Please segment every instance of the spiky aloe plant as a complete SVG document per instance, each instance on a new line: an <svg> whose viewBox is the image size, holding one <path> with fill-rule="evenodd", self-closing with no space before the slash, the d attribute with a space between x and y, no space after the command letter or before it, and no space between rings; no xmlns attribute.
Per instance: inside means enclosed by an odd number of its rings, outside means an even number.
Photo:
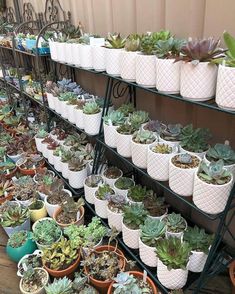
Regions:
<svg viewBox="0 0 235 294"><path fill-rule="evenodd" d="M106 40L106 44L107 43L106 47L112 49L120 49L124 48L126 40L126 38L122 38L119 32L118 34L114 33L116 34L109 34Z"/></svg>

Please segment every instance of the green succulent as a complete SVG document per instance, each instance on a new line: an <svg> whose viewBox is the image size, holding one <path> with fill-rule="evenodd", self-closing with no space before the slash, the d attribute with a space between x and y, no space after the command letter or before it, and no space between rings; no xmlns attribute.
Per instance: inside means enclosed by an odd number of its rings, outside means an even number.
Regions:
<svg viewBox="0 0 235 294"><path fill-rule="evenodd" d="M88 276L84 275L80 273L76 272L75 274L75 278L73 282L72 288L74 292L72 293L87 294L99 294L99 292L92 286L88 284Z"/></svg>
<svg viewBox="0 0 235 294"><path fill-rule="evenodd" d="M225 62L225 65L231 67L235 67L235 38L231 36L228 32L224 31L226 32L223 33L224 41L228 49L228 51L226 51L226 57L225 59L221 59Z"/></svg>
<svg viewBox="0 0 235 294"><path fill-rule="evenodd" d="M29 209L22 206L12 206L10 205L3 213L1 216L0 223L3 227L14 227L19 226L25 222L29 217Z"/></svg>
<svg viewBox="0 0 235 294"><path fill-rule="evenodd" d="M126 118L129 114L130 114L134 112L135 110L134 105L131 103L127 103L123 104L116 110L122 112Z"/></svg>
<svg viewBox="0 0 235 294"><path fill-rule="evenodd" d="M181 269L186 270L187 263L188 263L191 251L191 248L189 244L185 242L181 242L181 240L177 238L171 238L167 239L159 239L156 248L156 252L158 257L165 266L167 266L168 270L175 269Z"/></svg>
<svg viewBox="0 0 235 294"><path fill-rule="evenodd" d="M79 39L79 43L82 44L89 45L90 43L90 37L92 37L92 35L87 33L83 34Z"/></svg>
<svg viewBox="0 0 235 294"><path fill-rule="evenodd" d="M141 52L146 55L152 55L154 54L156 49L155 48L156 42L160 40L166 40L170 38L171 37L171 33L168 31L161 31L159 32L149 33L143 36L141 40Z"/></svg>
<svg viewBox="0 0 235 294"><path fill-rule="evenodd" d="M166 224L163 222L157 219L146 218L144 225L141 225L140 228L140 237L143 243L151 247L155 247L157 242L159 238L163 238L165 236L166 228Z"/></svg>
<svg viewBox="0 0 235 294"><path fill-rule="evenodd" d="M185 230L186 228L186 220L179 214L177 214L173 212L173 213L167 215L167 217L162 220L166 223L167 229L169 231L175 233L181 232Z"/></svg>
<svg viewBox="0 0 235 294"><path fill-rule="evenodd" d="M88 114L95 114L100 112L100 108L98 104L95 102L87 102L83 107L83 113Z"/></svg>
<svg viewBox="0 0 235 294"><path fill-rule="evenodd" d="M230 165L235 164L235 152L231 147L230 145L225 144L221 144L217 143L214 147L212 147L207 151L206 156L210 161L217 161L221 159L224 161L225 165Z"/></svg>
<svg viewBox="0 0 235 294"><path fill-rule="evenodd" d="M111 112L107 115L103 117L103 120L106 125L120 126L121 125L125 122L125 118L123 113L119 111L113 111Z"/></svg>
<svg viewBox="0 0 235 294"><path fill-rule="evenodd" d="M67 152L65 149L62 149L61 156L61 160L62 162L66 162L68 163L71 159L73 155L71 151L68 150Z"/></svg>
<svg viewBox="0 0 235 294"><path fill-rule="evenodd" d="M130 123L132 126L132 127L136 128L136 130L140 128L141 124L142 124L148 121L149 117L149 114L145 111L139 110L141 111L136 111L131 114L129 119Z"/></svg>
<svg viewBox="0 0 235 294"><path fill-rule="evenodd" d="M71 92L64 92L66 93L61 93L58 98L60 101L68 101L72 99L77 99L77 95L75 93Z"/></svg>
<svg viewBox="0 0 235 294"><path fill-rule="evenodd" d="M177 39L173 37L168 38L170 39L164 40L158 40L155 45L155 52L158 58L174 58L177 56L179 56L182 46L185 44L185 40Z"/></svg>
<svg viewBox="0 0 235 294"><path fill-rule="evenodd" d="M140 225L143 225L147 216L147 212L145 209L143 204L139 204L135 203L133 204L132 204L124 206L123 211L124 215L123 217L123 221L129 228L134 230L139 229Z"/></svg>
<svg viewBox="0 0 235 294"><path fill-rule="evenodd" d="M122 38L119 32L118 34L114 33L116 34L109 34L109 35L106 40L107 44L106 47L108 48L119 49L124 48L126 40L126 38Z"/></svg>
<svg viewBox="0 0 235 294"><path fill-rule="evenodd" d="M46 130L42 129L40 129L37 134L36 137L39 138L43 139L47 137L48 136L48 132Z"/></svg>
<svg viewBox="0 0 235 294"><path fill-rule="evenodd" d="M13 248L17 248L22 246L26 241L28 237L28 232L26 231L18 231L20 232L16 232L12 234L8 240L7 246L8 245Z"/></svg>
<svg viewBox="0 0 235 294"><path fill-rule="evenodd" d="M115 184L115 187L122 190L126 190L132 187L133 185L134 187L134 183L132 179L127 177L120 177L120 178L116 180L114 186Z"/></svg>
<svg viewBox="0 0 235 294"><path fill-rule="evenodd" d="M131 135L134 134L137 129L138 128L136 128L128 123L126 122L124 123L120 126L117 128L117 132L121 134L127 135Z"/></svg>
<svg viewBox="0 0 235 294"><path fill-rule="evenodd" d="M53 219L47 219L40 221L37 223L33 232L33 239L39 243L41 245L51 246L54 242L58 241L61 235L61 230L60 228Z"/></svg>
<svg viewBox="0 0 235 294"><path fill-rule="evenodd" d="M107 184L103 184L105 185L101 185L99 186L97 192L96 190L96 194L95 194L98 199L103 200L107 200L107 199L110 194L114 194L114 190Z"/></svg>
<svg viewBox="0 0 235 294"><path fill-rule="evenodd" d="M127 197L136 202L140 202L144 200L143 199L147 196L147 191L146 187L142 187L141 185L134 185L136 186L132 186L128 191L128 193Z"/></svg>
<svg viewBox="0 0 235 294"><path fill-rule="evenodd" d="M58 279L54 279L53 283L48 285L49 286L45 286L46 294L73 294L72 286L73 284L71 280L66 277L65 277Z"/></svg>
<svg viewBox="0 0 235 294"><path fill-rule="evenodd" d="M161 132L161 136L167 141L179 141L180 136L182 128L181 124L168 124Z"/></svg>
<svg viewBox="0 0 235 294"><path fill-rule="evenodd" d="M128 36L126 40L125 46L125 50L128 51L135 52L140 50L141 36L138 34L132 34Z"/></svg>
<svg viewBox="0 0 235 294"><path fill-rule="evenodd" d="M149 144L153 143L156 139L155 135L150 131L140 130L134 134L133 137L133 141L136 143L145 144Z"/></svg>
<svg viewBox="0 0 235 294"><path fill-rule="evenodd" d="M68 161L68 166L69 170L76 172L79 171L84 170L84 167L85 169L87 163L81 158L73 157Z"/></svg>
<svg viewBox="0 0 235 294"><path fill-rule="evenodd" d="M153 148L152 146L152 151L156 153L165 154L171 154L172 152L172 150L173 148L167 144L163 144L165 143L161 144L156 144Z"/></svg>

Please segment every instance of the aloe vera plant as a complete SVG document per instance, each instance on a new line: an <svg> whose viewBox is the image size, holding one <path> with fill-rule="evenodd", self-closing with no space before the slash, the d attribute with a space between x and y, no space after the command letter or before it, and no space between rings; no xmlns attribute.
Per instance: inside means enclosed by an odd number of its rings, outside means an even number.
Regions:
<svg viewBox="0 0 235 294"><path fill-rule="evenodd" d="M112 49L119 49L124 48L126 40L126 38L122 38L120 34L120 33L116 34L109 34L109 35L106 40L106 47Z"/></svg>

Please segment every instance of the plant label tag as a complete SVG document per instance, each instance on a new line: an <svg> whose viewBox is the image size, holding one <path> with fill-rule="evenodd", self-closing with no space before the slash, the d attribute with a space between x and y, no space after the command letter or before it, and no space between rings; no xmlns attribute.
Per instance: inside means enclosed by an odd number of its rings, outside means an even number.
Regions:
<svg viewBox="0 0 235 294"><path fill-rule="evenodd" d="M55 120L53 126L54 124L54 129L56 127L56 123Z"/></svg>
<svg viewBox="0 0 235 294"><path fill-rule="evenodd" d="M147 274L146 270L144 270L143 277L143 282L146 283L147 279Z"/></svg>
<svg viewBox="0 0 235 294"><path fill-rule="evenodd" d="M62 156L62 152L60 150L59 152L59 156L61 157Z"/></svg>
<svg viewBox="0 0 235 294"><path fill-rule="evenodd" d="M33 165L33 169L36 169L35 165Z"/></svg>
<svg viewBox="0 0 235 294"><path fill-rule="evenodd" d="M96 102L95 97L94 95L91 95L93 102Z"/></svg>
<svg viewBox="0 0 235 294"><path fill-rule="evenodd" d="M4 162L6 162L6 156L4 154Z"/></svg>
<svg viewBox="0 0 235 294"><path fill-rule="evenodd" d="M81 95L81 98L84 102L85 98L84 95Z"/></svg>
<svg viewBox="0 0 235 294"><path fill-rule="evenodd" d="M6 190L4 193L5 198L6 197L8 196L8 192Z"/></svg>
<svg viewBox="0 0 235 294"><path fill-rule="evenodd" d="M17 179L15 176L13 177L12 178L13 183L17 181Z"/></svg>

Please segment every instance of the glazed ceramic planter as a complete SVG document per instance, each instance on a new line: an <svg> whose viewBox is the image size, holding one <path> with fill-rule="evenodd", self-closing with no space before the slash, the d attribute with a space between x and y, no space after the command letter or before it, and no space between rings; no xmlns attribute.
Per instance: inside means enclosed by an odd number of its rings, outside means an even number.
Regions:
<svg viewBox="0 0 235 294"><path fill-rule="evenodd" d="M83 113L82 109L80 109L74 108L75 123L78 128L83 129L84 129L84 124Z"/></svg>
<svg viewBox="0 0 235 294"><path fill-rule="evenodd" d="M140 259L147 265L151 267L156 267L157 265L158 259L156 253L156 249L155 247L151 247L142 242L141 238L139 238L139 251Z"/></svg>
<svg viewBox="0 0 235 294"><path fill-rule="evenodd" d="M208 62L200 62L196 65L194 65L190 62L183 62L181 68L180 93L184 98L188 100L199 101L205 101L209 100L213 98L215 94L216 84L217 73L218 69L216 65Z"/></svg>
<svg viewBox="0 0 235 294"><path fill-rule="evenodd" d="M140 229L138 229L134 230L127 227L124 223L124 221L122 221L122 237L125 244L129 247L133 249L138 249L139 247L139 241L140 233Z"/></svg>
<svg viewBox="0 0 235 294"><path fill-rule="evenodd" d="M156 59L155 55L149 55L137 54L136 59L136 83L140 85L141 86L148 88L152 88L155 87L156 83L156 64L155 66Z"/></svg>
<svg viewBox="0 0 235 294"><path fill-rule="evenodd" d="M108 215L107 214L107 207L108 201L106 200L102 200L98 198L97 198L96 194L94 197L94 201L95 209L97 215L102 218L107 219Z"/></svg>
<svg viewBox="0 0 235 294"><path fill-rule="evenodd" d="M117 143L116 136L117 133L116 130L118 127L119 126L108 125L105 123L103 123L104 133L104 138L105 142L108 146L112 148L116 148Z"/></svg>
<svg viewBox="0 0 235 294"><path fill-rule="evenodd" d="M121 70L120 57L123 50L124 49L117 49L111 48L113 49L106 48L105 51L105 56L106 72L111 75L116 76L120 76L121 72Z"/></svg>
<svg viewBox="0 0 235 294"><path fill-rule="evenodd" d="M89 135L97 135L99 132L101 120L102 115L102 111L98 112L100 113L92 114L87 114L83 113L83 117L84 127L85 132Z"/></svg>
<svg viewBox="0 0 235 294"><path fill-rule="evenodd" d="M208 255L203 252L195 251L191 251L191 254L189 258L189 262L187 268L188 270L192 272L196 272L198 273L203 271Z"/></svg>
<svg viewBox="0 0 235 294"><path fill-rule="evenodd" d="M121 74L122 79L123 79L130 82L135 82L136 78L136 60L137 52L127 51L125 51L125 50L121 52L120 60Z"/></svg>
<svg viewBox="0 0 235 294"><path fill-rule="evenodd" d="M106 68L105 63L105 48L101 46L91 46L92 58L92 66L95 71L100 71L98 72L105 71Z"/></svg>
<svg viewBox="0 0 235 294"><path fill-rule="evenodd" d="M50 217L53 217L54 212L59 208L60 208L60 205L56 204L51 204L47 201L47 197L45 197L45 204L47 212ZM66 193L70 196L68 197L72 197L72 193L68 190L67 189L63 189L63 191L68 192Z"/></svg>
<svg viewBox="0 0 235 294"><path fill-rule="evenodd" d="M22 154L12 155L7 154L8 159L9 158L15 163L20 159L23 157L24 153L20 153Z"/></svg>
<svg viewBox="0 0 235 294"><path fill-rule="evenodd" d="M23 267L23 265L22 264L24 260L29 258L32 257L41 257L43 253L41 253L43 252L39 250L35 250L32 254L27 254L22 257L19 261L17 265L18 270L17 272L17 276L22 277L23 275L22 271L19 269Z"/></svg>
<svg viewBox="0 0 235 294"><path fill-rule="evenodd" d="M80 65L80 60L79 47L83 45L76 43L75 43L71 45L73 46L71 48L72 58L72 64L76 65L78 68Z"/></svg>
<svg viewBox="0 0 235 294"><path fill-rule="evenodd" d="M40 200L36 200L39 201L44 205L39 209L30 209L30 208L29 206L30 218L33 223L34 222L47 216L47 212L44 201Z"/></svg>
<svg viewBox="0 0 235 294"><path fill-rule="evenodd" d="M69 170L68 177L69 183L72 188L77 189L82 188L83 186L84 180L86 179L87 175L87 168L86 166L80 171L73 171Z"/></svg>
<svg viewBox="0 0 235 294"><path fill-rule="evenodd" d="M90 45L82 44L79 46L79 50L80 66L83 68L87 69L91 69L93 68L92 63L92 53L91 49L92 47Z"/></svg>
<svg viewBox="0 0 235 294"><path fill-rule="evenodd" d="M118 213L111 210L108 206L107 204L107 212L108 224L110 228L115 227L117 231L121 232L122 230L123 214L124 213Z"/></svg>
<svg viewBox="0 0 235 294"><path fill-rule="evenodd" d="M76 222L74 222L67 224L59 223L56 218L57 218L58 215L61 211L62 210L61 207L56 210L55 211L53 215L53 218L58 225L63 229L71 225L75 225L79 226L84 224L84 215L85 211L83 206L82 205L79 209L79 217Z"/></svg>
<svg viewBox="0 0 235 294"><path fill-rule="evenodd" d="M130 158L132 154L131 147L132 135L127 135L116 132L116 142L117 152L122 156L128 158Z"/></svg>
<svg viewBox="0 0 235 294"><path fill-rule="evenodd" d="M28 218L24 223L18 226L12 227L3 227L4 230L8 236L11 236L13 233L18 232L23 230L28 231L30 231L30 218Z"/></svg>
<svg viewBox="0 0 235 294"><path fill-rule="evenodd" d="M114 184L117 180L118 179L123 176L123 173L119 168L120 172L120 176L116 178L109 178L106 176L105 175L105 171L106 171L105 169L102 175L106 184L110 185L113 189L114 188Z"/></svg>
<svg viewBox="0 0 235 294"><path fill-rule="evenodd" d="M229 182L225 184L221 185L208 184L200 179L197 174L195 174L193 192L193 201L196 206L203 211L209 214L217 214L223 211L224 210L232 188L233 184L233 177L231 173L231 178Z"/></svg>
<svg viewBox="0 0 235 294"><path fill-rule="evenodd" d="M182 61L175 62L175 60L173 59L162 59L156 58L156 87L159 92L170 94L176 94L180 92L180 73Z"/></svg>

